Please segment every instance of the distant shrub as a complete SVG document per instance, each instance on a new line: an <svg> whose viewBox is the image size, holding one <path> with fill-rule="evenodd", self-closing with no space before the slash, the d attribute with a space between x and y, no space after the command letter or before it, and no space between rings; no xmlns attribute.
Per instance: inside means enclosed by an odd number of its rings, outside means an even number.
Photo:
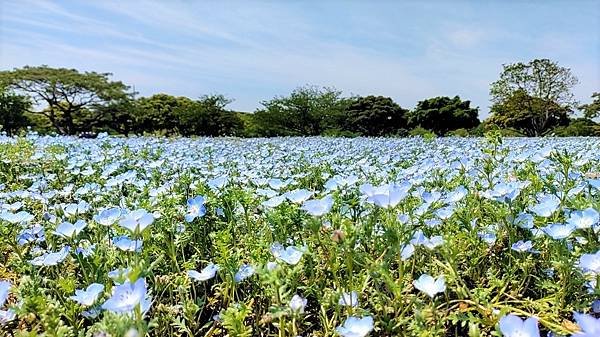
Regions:
<svg viewBox="0 0 600 337"><path fill-rule="evenodd" d="M560 137L589 136L600 136L600 125L589 119L582 118L571 120L569 124L565 126L556 127L556 128L552 130L552 135Z"/></svg>
<svg viewBox="0 0 600 337"><path fill-rule="evenodd" d="M409 131L409 135L413 137L419 137L430 138L434 138L436 137L435 133L431 132L431 131L426 129L419 126Z"/></svg>
<svg viewBox="0 0 600 337"><path fill-rule="evenodd" d="M447 136L460 137L466 137L470 136L470 131L464 128L458 128L460 129L453 130L448 133Z"/></svg>

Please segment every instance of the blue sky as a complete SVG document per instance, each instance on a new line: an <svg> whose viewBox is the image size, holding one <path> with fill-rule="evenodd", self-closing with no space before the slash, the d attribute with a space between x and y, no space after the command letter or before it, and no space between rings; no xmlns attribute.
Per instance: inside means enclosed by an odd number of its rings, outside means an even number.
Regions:
<svg viewBox="0 0 600 337"><path fill-rule="evenodd" d="M0 69L42 64L113 73L113 78L134 86L143 96L161 92L192 97L219 92L235 100L229 108L251 112L260 106L260 101L287 94L296 87L307 84L333 86L347 94L390 96L405 108L412 108L418 100L439 95L459 95L480 107L482 117L487 116L489 108L489 84L498 78L502 64L539 58L550 58L571 69L581 82L574 90L579 101L587 102L592 92L600 90L600 2L596 1L329 1L120 1L1 1L0 6Z"/></svg>

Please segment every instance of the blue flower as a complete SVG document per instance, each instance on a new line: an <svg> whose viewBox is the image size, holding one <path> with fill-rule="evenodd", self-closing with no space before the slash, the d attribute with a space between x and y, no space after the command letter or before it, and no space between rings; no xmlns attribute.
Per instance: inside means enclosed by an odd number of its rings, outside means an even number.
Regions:
<svg viewBox="0 0 600 337"><path fill-rule="evenodd" d="M0 307L2 307L8 298L9 292L12 285L11 284L9 281L0 281Z"/></svg>
<svg viewBox="0 0 600 337"><path fill-rule="evenodd" d="M32 221L35 217L33 215L25 211L21 211L17 213L6 212L0 213L0 219L7 221L13 224L23 223L27 223Z"/></svg>
<svg viewBox="0 0 600 337"><path fill-rule="evenodd" d="M71 238L80 234L87 225L84 220L79 220L72 224L69 222L64 222L58 225L54 232L55 234L64 238Z"/></svg>
<svg viewBox="0 0 600 337"><path fill-rule="evenodd" d="M488 233L482 232L483 233L478 233L478 237L483 241L489 245L493 245L497 239L496 234L492 233Z"/></svg>
<svg viewBox="0 0 600 337"><path fill-rule="evenodd" d="M581 329L581 331L573 335L579 337L596 337L600 336L600 319L599 319L587 314L578 313L574 313L574 317L577 323Z"/></svg>
<svg viewBox="0 0 600 337"><path fill-rule="evenodd" d="M410 183L405 183L401 185L391 184L386 184L379 186L375 188L367 194L367 201L368 201L380 207L387 208L392 208L399 204L407 195L408 197L408 192L412 186Z"/></svg>
<svg viewBox="0 0 600 337"><path fill-rule="evenodd" d="M267 200L262 202L261 205L268 208L274 208L278 206L285 201L286 197L283 195L279 196L274 196Z"/></svg>
<svg viewBox="0 0 600 337"><path fill-rule="evenodd" d="M499 327L504 337L540 337L538 325L538 320L533 317L528 318L524 321L516 315L511 314L502 317L499 322Z"/></svg>
<svg viewBox="0 0 600 337"><path fill-rule="evenodd" d="M139 233L143 232L146 228L154 222L154 214L150 213L143 209L139 209L128 214L119 221L119 225L129 230L133 233Z"/></svg>
<svg viewBox="0 0 600 337"><path fill-rule="evenodd" d="M589 228L599 223L600 219L600 215L595 209L591 207L581 211L575 211L571 212L570 217L569 215L568 223L580 229L584 229Z"/></svg>
<svg viewBox="0 0 600 337"><path fill-rule="evenodd" d="M307 304L307 299L303 298L299 295L295 294L292 298L289 303L289 306L292 312L297 313L303 313L305 308Z"/></svg>
<svg viewBox="0 0 600 337"><path fill-rule="evenodd" d="M270 250L274 257L283 261L291 265L296 265L300 260L304 252L293 246L289 246L285 249L281 244L277 243L272 244Z"/></svg>
<svg viewBox="0 0 600 337"><path fill-rule="evenodd" d="M120 236L113 238L113 244L118 248L124 251L132 251L139 252L142 250L143 242L142 240L133 240L125 236Z"/></svg>
<svg viewBox="0 0 600 337"><path fill-rule="evenodd" d="M187 200L187 213L185 217L186 222L190 222L194 221L194 219L203 217L206 213L205 200L203 196L196 196L195 198L191 198Z"/></svg>
<svg viewBox="0 0 600 337"><path fill-rule="evenodd" d="M344 337L365 337L373 330L374 324L373 318L370 316L366 316L362 318L351 316L346 319L342 326L337 327L336 330L337 333Z"/></svg>
<svg viewBox="0 0 600 337"><path fill-rule="evenodd" d="M85 290L76 290L74 295L69 298L73 300L84 306L91 306L97 299L100 294L104 289L104 285L96 283L92 283L92 284L88 286Z"/></svg>
<svg viewBox="0 0 600 337"><path fill-rule="evenodd" d="M85 258L86 258L92 255L95 250L96 246L96 244L93 244L86 247L77 247L75 251L76 254L80 254Z"/></svg>
<svg viewBox="0 0 600 337"><path fill-rule="evenodd" d="M117 222L121 216L122 215L122 211L121 209L117 207L113 207L113 208L104 209L98 214L93 217L93 220L98 223L105 226L110 226Z"/></svg>
<svg viewBox="0 0 600 337"><path fill-rule="evenodd" d="M238 283L253 275L255 272L255 270L253 266L247 264L243 264L239 269L234 276L234 280L237 284Z"/></svg>
<svg viewBox="0 0 600 337"><path fill-rule="evenodd" d="M0 325L4 325L9 322L15 319L16 318L16 314L13 309L9 309L7 310L0 310Z"/></svg>
<svg viewBox="0 0 600 337"><path fill-rule="evenodd" d="M219 269L219 266L215 264L211 263L210 263L200 272L198 272L194 270L190 270L186 273L189 277L198 281L205 281L210 279L214 277Z"/></svg>
<svg viewBox="0 0 600 337"><path fill-rule="evenodd" d="M304 202L301 208L311 215L316 216L321 216L327 214L331 209L333 205L333 198L330 194L320 199L308 200Z"/></svg>
<svg viewBox="0 0 600 337"><path fill-rule="evenodd" d="M410 243L405 245L401 248L401 260L404 261L408 260L414 253L415 252L415 248L413 244Z"/></svg>
<svg viewBox="0 0 600 337"><path fill-rule="evenodd" d="M550 195L545 195L538 200L538 204L534 205L535 206L530 207L530 210L540 217L549 217L557 210L560 205L560 200L557 196L549 194Z"/></svg>
<svg viewBox="0 0 600 337"><path fill-rule="evenodd" d="M305 189L295 189L297 190L290 191L284 194L285 197L290 201L294 203L300 204L302 203L312 196L313 193Z"/></svg>
<svg viewBox="0 0 600 337"><path fill-rule="evenodd" d="M524 252L531 251L533 244L531 241L525 241L521 240L517 242L513 244L512 243L511 249L518 252Z"/></svg>
<svg viewBox="0 0 600 337"><path fill-rule="evenodd" d="M146 297L147 290L145 280L143 279L139 279L133 284L128 281L114 288L112 296L102 304L102 309L117 313L132 313L136 307L142 303Z"/></svg>
<svg viewBox="0 0 600 337"><path fill-rule="evenodd" d="M584 254L580 257L578 265L584 272L588 272L592 273L596 275L600 275L600 251L597 252L593 254Z"/></svg>
<svg viewBox="0 0 600 337"><path fill-rule="evenodd" d="M445 281L445 277L440 275L437 279L427 274L422 274L418 279L413 281L415 288L425 293L432 298L435 297L436 294L444 292L446 290Z"/></svg>
<svg viewBox="0 0 600 337"><path fill-rule="evenodd" d="M30 261L31 264L37 266L54 266L65 260L69 253L71 248L68 246L64 246L60 251L48 253L42 255L37 257Z"/></svg>
<svg viewBox="0 0 600 337"><path fill-rule="evenodd" d="M576 228L573 224L551 224L543 228L544 232L551 237L556 240L561 240L566 238L570 236Z"/></svg>
<svg viewBox="0 0 600 337"><path fill-rule="evenodd" d="M356 291L353 291L349 292L343 292L338 301L338 304L343 306L358 307L359 304L358 295Z"/></svg>

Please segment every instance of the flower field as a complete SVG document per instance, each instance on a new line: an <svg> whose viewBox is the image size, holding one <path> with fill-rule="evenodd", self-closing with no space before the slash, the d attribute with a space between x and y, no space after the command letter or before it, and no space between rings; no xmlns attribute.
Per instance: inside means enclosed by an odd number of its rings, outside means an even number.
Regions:
<svg viewBox="0 0 600 337"><path fill-rule="evenodd" d="M491 135L484 139L449 138L431 139L355 138L189 139L100 137L96 139L29 135L21 138L0 138L0 336L333 336L600 336L600 239L600 140L596 138L569 138L504 139Z"/></svg>

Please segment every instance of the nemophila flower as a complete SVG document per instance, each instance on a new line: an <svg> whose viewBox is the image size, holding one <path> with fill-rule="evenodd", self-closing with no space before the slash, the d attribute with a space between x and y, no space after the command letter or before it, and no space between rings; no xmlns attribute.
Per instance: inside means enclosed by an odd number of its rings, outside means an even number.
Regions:
<svg viewBox="0 0 600 337"><path fill-rule="evenodd" d="M211 189L216 190L222 190L228 182L228 177L226 176L222 176L213 179L207 182L207 184Z"/></svg>
<svg viewBox="0 0 600 337"><path fill-rule="evenodd" d="M338 304L343 306L358 307L359 304L358 295L356 291L352 291L350 292L346 292L342 293L338 301Z"/></svg>
<svg viewBox="0 0 600 337"><path fill-rule="evenodd" d="M495 185L491 190L485 191L482 195L487 198L490 199L505 203L514 201L519 195L521 191L524 186L520 183L516 182L512 182L506 183L502 182Z"/></svg>
<svg viewBox="0 0 600 337"><path fill-rule="evenodd" d="M116 207L112 207L112 208L105 209L99 212L99 214L95 215L94 214L93 220L98 223L105 226L110 226L117 222L121 216L122 212L121 208Z"/></svg>
<svg viewBox="0 0 600 337"><path fill-rule="evenodd" d="M63 211L65 215L65 216L70 217L86 213L90 208L90 206L87 202L83 201L78 202L80 203L74 204L76 203L68 204L63 206Z"/></svg>
<svg viewBox="0 0 600 337"><path fill-rule="evenodd" d="M284 196L290 201L294 203L300 204L307 200L311 197L313 193L305 189L295 189L297 190L290 191L285 193Z"/></svg>
<svg viewBox="0 0 600 337"><path fill-rule="evenodd" d="M196 218L200 218L204 216L206 212L205 200L203 196L196 196L195 198L191 198L187 200L187 213L185 217L186 222L193 222Z"/></svg>
<svg viewBox="0 0 600 337"><path fill-rule="evenodd" d="M84 306L91 306L97 300L99 295L104 289L104 285L96 283L92 283L92 284L88 286L85 290L76 290L74 296L70 296L69 298L75 301Z"/></svg>
<svg viewBox="0 0 600 337"><path fill-rule="evenodd" d="M9 293L10 289L12 286L10 282L8 281L0 281L0 307L2 307L8 298Z"/></svg>
<svg viewBox="0 0 600 337"><path fill-rule="evenodd" d="M600 313L600 299L597 299L593 301L591 307L592 308L592 312L597 314Z"/></svg>
<svg viewBox="0 0 600 337"><path fill-rule="evenodd" d="M31 260L30 261L31 264L37 266L54 266L60 263L65 260L68 255L70 251L70 246L65 246L60 250L56 252L46 253Z"/></svg>
<svg viewBox="0 0 600 337"><path fill-rule="evenodd" d="M399 204L407 195L408 197L408 192L412 186L410 183L405 183L401 185L391 184L385 184L377 187L372 190L370 194L367 195L367 201L368 201L380 207L385 208L392 208Z"/></svg>
<svg viewBox="0 0 600 337"><path fill-rule="evenodd" d="M581 331L573 334L573 336L582 337L596 337L600 336L600 319L593 316L586 314L574 312L574 316L575 320L581 329Z"/></svg>
<svg viewBox="0 0 600 337"><path fill-rule="evenodd" d="M401 260L404 261L408 260L414 253L415 252L415 248L413 244L410 243L405 245L401 248Z"/></svg>
<svg viewBox="0 0 600 337"><path fill-rule="evenodd" d="M252 266L248 264L243 264L239 269L234 276L234 280L237 284L238 283L248 278L254 274L256 269Z"/></svg>
<svg viewBox="0 0 600 337"><path fill-rule="evenodd" d="M444 240L442 236L432 236L432 237L426 240L423 244L423 246L431 250L432 250L437 247L443 245L445 241Z"/></svg>
<svg viewBox="0 0 600 337"><path fill-rule="evenodd" d="M119 236L114 238L113 239L112 241L114 246L124 251L139 252L140 252L143 246L143 241L141 240L133 240L129 238L126 236Z"/></svg>
<svg viewBox="0 0 600 337"><path fill-rule="evenodd" d="M291 265L296 265L300 260L304 252L293 246L289 246L286 248L282 245L276 242L277 243L272 244L270 250L274 257L283 261Z"/></svg>
<svg viewBox="0 0 600 337"><path fill-rule="evenodd" d="M142 232L150 225L154 222L154 214L150 213L143 209L140 209L129 213L126 215L119 221L119 225L129 230L134 233Z"/></svg>
<svg viewBox="0 0 600 337"><path fill-rule="evenodd" d="M518 252L526 252L531 250L533 246L533 243L530 241L525 241L521 240L517 242L513 244L512 243L511 249Z"/></svg>
<svg viewBox="0 0 600 337"><path fill-rule="evenodd" d="M417 230L413 235L412 240L411 238L410 243L416 246L421 245L428 241L428 239L421 230Z"/></svg>
<svg viewBox="0 0 600 337"><path fill-rule="evenodd" d="M580 269L581 269L585 272L589 272L599 276L600 272L600 251L597 252L593 254L584 254L580 257L578 265Z"/></svg>
<svg viewBox="0 0 600 337"><path fill-rule="evenodd" d="M504 337L540 337L537 318L530 317L523 321L520 317L510 314L500 318L499 325L500 330Z"/></svg>
<svg viewBox="0 0 600 337"><path fill-rule="evenodd" d="M366 316L362 318L351 316L344 321L343 325L336 328L336 332L340 335L344 337L364 337L368 335L372 331L374 327L374 322L372 316Z"/></svg>
<svg viewBox="0 0 600 337"><path fill-rule="evenodd" d="M292 312L299 313L304 313L304 310L307 304L307 299L303 298L299 295L295 294L292 298L289 303L289 306L292 311Z"/></svg>
<svg viewBox="0 0 600 337"><path fill-rule="evenodd" d="M538 203L530 208L532 212L541 217L549 217L557 210L560 205L560 199L554 195L549 194L545 195L538 199Z"/></svg>
<svg viewBox="0 0 600 337"><path fill-rule="evenodd" d="M568 221L568 223L580 229L584 229L589 228L599 223L600 219L600 214L595 209L590 207L584 210L571 212Z"/></svg>
<svg viewBox="0 0 600 337"><path fill-rule="evenodd" d="M31 214L25 211L19 211L18 213L6 212L4 212L0 213L0 219L8 222L12 224L27 223L31 222L34 218L35 217Z"/></svg>
<svg viewBox="0 0 600 337"><path fill-rule="evenodd" d="M126 281L129 277L130 272L131 274L132 269L128 267L126 268L118 268L108 272L108 277L112 279L115 283L116 284L121 284Z"/></svg>
<svg viewBox="0 0 600 337"><path fill-rule="evenodd" d="M90 246L84 247L81 246L76 248L75 253L78 254L82 255L85 259L86 258L92 255L95 250L96 246L96 244L91 244Z"/></svg>
<svg viewBox="0 0 600 337"><path fill-rule="evenodd" d="M478 237L483 241L489 245L493 245L497 239L496 234L492 233L480 232L479 234L478 232Z"/></svg>
<svg viewBox="0 0 600 337"><path fill-rule="evenodd" d="M427 274L422 274L418 279L413 281L415 288L426 294L432 298L435 297L436 294L444 292L446 288L445 281L445 277L440 275L437 279Z"/></svg>
<svg viewBox="0 0 600 337"><path fill-rule="evenodd" d="M143 279L139 279L134 283L126 282L113 288L113 292L110 298L102 304L102 309L117 313L132 313L137 306L145 299L147 290L145 280Z"/></svg>
<svg viewBox="0 0 600 337"><path fill-rule="evenodd" d="M514 220L514 224L522 228L526 229L530 229L534 227L534 219L533 215L527 213L521 212Z"/></svg>
<svg viewBox="0 0 600 337"><path fill-rule="evenodd" d="M556 240L561 240L566 238L570 236L576 228L574 225L570 224L550 224L542 229L546 234Z"/></svg>
<svg viewBox="0 0 600 337"><path fill-rule="evenodd" d="M59 224L54 232L55 234L64 238L71 238L80 234L87 225L84 220L79 220L74 223L66 222Z"/></svg>
<svg viewBox="0 0 600 337"><path fill-rule="evenodd" d="M4 325L9 322L15 319L16 318L16 314L14 310L10 309L6 310L0 310L0 325Z"/></svg>
<svg viewBox="0 0 600 337"><path fill-rule="evenodd" d="M458 187L453 191L451 192L445 197L445 202L448 203L453 204L458 202L462 200L468 193L468 190L462 185Z"/></svg>
<svg viewBox="0 0 600 337"><path fill-rule="evenodd" d="M331 209L333 205L333 198L330 194L320 199L308 200L303 203L301 209L313 216L321 216L327 214Z"/></svg>
<svg viewBox="0 0 600 337"><path fill-rule="evenodd" d="M455 207L453 206L446 206L435 211L435 215L440 219L445 220L451 217L454 213Z"/></svg>
<svg viewBox="0 0 600 337"><path fill-rule="evenodd" d="M262 202L261 205L264 207L270 208L274 208L278 206L285 201L286 197L283 195L279 196L275 196L267 200Z"/></svg>
<svg viewBox="0 0 600 337"><path fill-rule="evenodd" d="M32 227L27 229L23 229L17 236L17 241L18 245L22 246L31 243L40 243L45 241L45 231L43 227L39 225L35 225Z"/></svg>
<svg viewBox="0 0 600 337"><path fill-rule="evenodd" d="M198 273L196 270L189 270L187 273L188 276L193 279L199 281L205 281L213 278L216 274L219 269L220 269L218 265L211 263L210 263Z"/></svg>

